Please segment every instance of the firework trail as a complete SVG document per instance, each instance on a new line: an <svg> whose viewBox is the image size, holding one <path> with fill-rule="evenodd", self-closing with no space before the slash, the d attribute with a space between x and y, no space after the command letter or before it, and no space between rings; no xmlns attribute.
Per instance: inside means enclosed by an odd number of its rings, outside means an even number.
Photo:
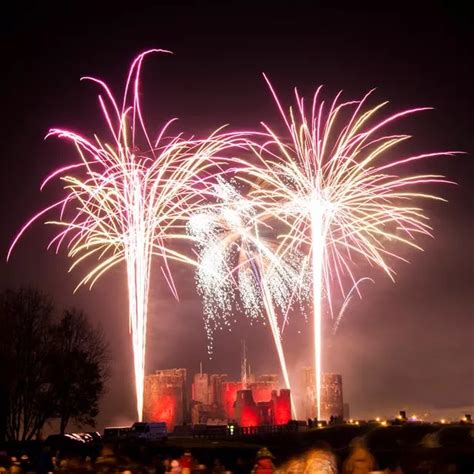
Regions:
<svg viewBox="0 0 474 474"><path fill-rule="evenodd" d="M261 233L269 228L257 213L252 202L241 195L235 185L218 176L217 182L209 193L217 202L202 207L198 213L191 217L188 223L188 232L194 240L198 250L198 266L196 272L197 288L203 299L205 322L209 343L208 350L212 352L212 339L215 329L229 326L236 290L240 296L240 303L245 314L252 320L259 319L264 309L272 333L286 387L291 388L282 344L280 328L275 306L284 312L288 310L292 290L297 280L301 278L301 271L298 267L300 258L296 252L291 253L291 259L280 259L275 253L275 245ZM302 283L298 287L305 287ZM302 290L299 296L304 294Z"/></svg>
<svg viewBox="0 0 474 474"><path fill-rule="evenodd" d="M112 140L108 143L95 136L90 139L68 130L52 129L48 135L67 139L75 145L79 160L54 171L46 178L41 188L54 179L60 179L65 193L64 197L33 216L21 229L9 249L8 258L21 235L37 220L42 220L52 211L56 211L59 218L45 222L61 228L47 247L67 248L69 257L73 260L70 270L86 262L93 265L77 285L92 285L106 272L121 263L126 264L129 302L129 327L132 337L138 418L142 420L147 321L152 256L160 258L161 273L174 296L178 297L169 264L173 261L195 264L193 260L169 244L186 238L185 219L199 203L199 188L204 175L211 173L212 157L227 141L216 137L217 132L204 141L186 140L179 135L166 137L170 120L153 139L147 131L140 104L139 78L143 59L151 52L169 53L163 50L150 50L139 55L131 65L121 103L117 101L105 82L92 78L86 78L99 84L104 93L97 97Z"/></svg>
<svg viewBox="0 0 474 474"><path fill-rule="evenodd" d="M312 275L314 358L316 378L317 417L321 419L321 365L323 298L327 300L332 315L331 281L346 296L344 279L349 279L357 289L355 268L363 259L373 266L379 267L393 280L395 273L390 264L392 258L406 261L397 251L397 246L408 246L421 250L415 239L421 235L431 235L431 229L421 208L411 202L418 199L442 199L417 191L417 187L433 183L449 182L443 176L431 174L400 175L405 165L435 156L452 154L451 152L422 154L392 160L392 148L408 139L408 135L384 134L384 129L398 119L425 109L419 108L399 112L376 122L375 117L386 102L370 108L366 105L370 92L359 101L340 102L340 92L329 105L320 99L321 87L317 90L308 110L303 99L295 88L296 109L291 108L287 116L269 80L265 77L290 137L282 138L266 124L261 123L271 138L261 146L252 146L257 162L243 167L241 179L253 188L248 194L258 208L263 209L286 224L288 231L281 236L277 254L284 258L287 252L305 248Z"/></svg>

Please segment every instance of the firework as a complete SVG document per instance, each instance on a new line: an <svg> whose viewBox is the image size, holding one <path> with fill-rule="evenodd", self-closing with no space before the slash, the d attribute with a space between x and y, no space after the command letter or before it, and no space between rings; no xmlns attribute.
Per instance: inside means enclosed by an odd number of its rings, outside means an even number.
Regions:
<svg viewBox="0 0 474 474"><path fill-rule="evenodd" d="M206 330L209 337L209 351L212 351L212 338L215 329L230 326L229 320L235 304L235 293L238 292L242 309L251 320L257 320L265 312L272 333L286 387L291 388L281 338L280 326L276 310L276 306L283 312L287 311L295 281L301 277L298 254L293 252L290 259L279 258L275 252L275 246L264 234L271 230L256 211L252 202L241 195L234 184L219 177L209 193L216 203L205 206L189 220L188 229L198 248L198 263L196 274L198 290L203 299ZM302 284L296 286L302 288Z"/></svg>
<svg viewBox="0 0 474 474"><path fill-rule="evenodd" d="M183 139L181 135L167 136L168 127L173 120L167 123L153 139L148 133L140 104L140 71L144 57L151 52L169 53L162 50L150 50L138 56L131 65L121 103L117 101L105 83L93 78L87 78L101 85L104 94L98 96L102 113L110 133L111 142L107 143L96 136L90 139L68 130L52 129L48 135L67 139L75 145L78 153L78 160L51 173L43 183L42 187L55 178L62 182L65 196L37 214L25 224L12 243L7 259L20 237L33 222L45 219L50 212L56 211L59 218L45 222L60 227L59 231L49 244L57 250L67 246L69 256L73 261L70 270L84 263L92 264L78 284L92 286L106 272L121 263L126 264L129 305L129 329L132 336L138 419L142 418L148 303L152 256L160 259L161 273L174 296L178 298L170 267L172 261L194 264L193 260L169 244L173 241L185 239L184 224L186 217L200 201L198 189L213 163L212 157L225 142L225 138L219 139L215 134L202 141Z"/></svg>
<svg viewBox="0 0 474 474"><path fill-rule="evenodd" d="M347 280L351 281L350 287L357 288L355 269L362 259L380 268L393 280L395 274L390 259L406 260L397 251L397 247L406 246L421 249L415 238L421 235L431 235L431 229L421 208L413 204L413 200L441 198L417 191L417 187L431 183L447 182L442 176L431 174L405 175L404 165L434 156L447 155L452 153L428 153L392 160L393 148L408 139L408 135L384 134L384 129L398 119L425 109L417 108L390 115L377 122L375 118L386 102L370 108L366 106L370 92L359 101L341 102L339 93L329 106L321 98L321 87L317 90L308 111L303 99L295 88L296 110L292 108L286 113L269 81L265 76L289 135L288 139L282 138L267 125L261 123L270 137L264 145L252 147L258 162L243 167L241 179L252 187L249 195L256 205L283 222L289 230L282 234L277 254L284 258L287 252L299 249L306 253L312 279L314 358L316 381L317 417L321 418L321 365L323 298L327 300L330 314L333 315L331 290L334 285L347 297Z"/></svg>

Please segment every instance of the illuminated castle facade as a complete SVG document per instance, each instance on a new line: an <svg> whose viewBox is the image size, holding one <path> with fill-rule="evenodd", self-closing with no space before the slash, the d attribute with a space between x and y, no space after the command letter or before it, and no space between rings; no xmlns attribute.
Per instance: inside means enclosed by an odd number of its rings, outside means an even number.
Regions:
<svg viewBox="0 0 474 474"><path fill-rule="evenodd" d="M329 420L332 418L344 419L344 408L342 384L342 376L339 374L327 373L323 373L321 383L321 416L322 420ZM313 367L306 367L302 369L301 377L302 393L302 408L301 413L302 417L314 419L316 416L316 404L315 373Z"/></svg>
<svg viewBox="0 0 474 474"><path fill-rule="evenodd" d="M187 421L188 405L186 378L186 369L177 369L159 370L152 374L145 376L144 385L144 396L143 417L144 421L165 421L169 430L171 430L177 425L181 425Z"/></svg>
<svg viewBox="0 0 474 474"><path fill-rule="evenodd" d="M244 427L251 427L263 425L285 425L291 418L291 395L289 390L285 389L278 390L278 377L274 375L264 375L257 377L250 375L246 376L244 381L229 381L226 374L208 374L201 371L193 376L190 405L187 404L186 369L170 369L157 371L145 377L143 420L148 421L165 421L171 431L176 425L181 425L189 421L194 425L205 424L220 424L235 422Z"/></svg>

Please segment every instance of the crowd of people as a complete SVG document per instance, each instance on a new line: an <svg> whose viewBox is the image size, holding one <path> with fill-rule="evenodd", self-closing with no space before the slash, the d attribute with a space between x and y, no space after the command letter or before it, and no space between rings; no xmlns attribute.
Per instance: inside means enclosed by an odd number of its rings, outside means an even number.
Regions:
<svg viewBox="0 0 474 474"><path fill-rule="evenodd" d="M55 451L49 446L43 445L40 452L31 457L25 452L17 456L7 455L6 451L0 451L0 473L33 473L44 474L58 472L83 473L131 473L178 474L345 474L365 474L374 473L397 474L411 473L420 474L434 474L443 473L462 474L464 471L452 462L440 464L426 459L413 466L403 468L397 460L379 462L370 450L362 437L355 437L344 452L334 451L328 443L321 441L314 442L306 451L287 459L279 453L277 457L266 447L261 448L255 454L254 450L239 454L238 449L223 458L216 457L218 452L204 449L194 451L184 450L178 456L176 450L172 453L166 449L156 452L145 445L136 445L134 451L115 444L99 444L97 450L88 454Z"/></svg>
<svg viewBox="0 0 474 474"><path fill-rule="evenodd" d="M5 452L0 452L0 473L33 473L44 474L58 472L89 473L87 472L108 473L204 474L242 474L246 473L257 474L365 474L373 473L404 474L401 466L396 462L381 469L377 464L376 459L361 439L356 438L351 444L349 452L345 459L339 459L328 444L321 443L302 454L280 463L268 448L259 448L254 460L249 461L239 457L227 466L217 457L211 462L202 462L189 451L185 451L179 456L174 457L159 454L153 455L145 450L140 454L138 462L118 451L113 445L105 444L95 460L88 456L61 455L60 453L52 453L48 447L44 447L33 463L27 455L8 457ZM420 466L416 473L457 473L456 465L445 466L440 470L432 466Z"/></svg>
<svg viewBox="0 0 474 474"><path fill-rule="evenodd" d="M403 474L403 471L397 463L382 470L378 470L375 458L364 444L362 440L355 440L351 447L351 451L348 457L344 460L341 471L338 468L338 460L336 455L332 451L329 445L325 444L321 444L317 447L309 450L302 455L290 459L276 468L273 463L274 457L265 447L258 452L256 462L251 474L305 474L310 473L319 474L336 474L340 472L343 474L367 474L372 473Z"/></svg>

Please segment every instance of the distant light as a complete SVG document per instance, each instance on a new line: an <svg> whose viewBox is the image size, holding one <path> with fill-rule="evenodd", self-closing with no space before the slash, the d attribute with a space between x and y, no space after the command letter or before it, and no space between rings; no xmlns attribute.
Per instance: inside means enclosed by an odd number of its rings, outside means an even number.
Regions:
<svg viewBox="0 0 474 474"><path fill-rule="evenodd" d="M440 420L441 424L445 424L446 422L446 420L444 419L442 419Z"/></svg>
<svg viewBox="0 0 474 474"><path fill-rule="evenodd" d="M381 425L383 426L387 426L387 421L383 420L382 422L381 420Z"/></svg>
<svg viewBox="0 0 474 474"><path fill-rule="evenodd" d="M376 421L379 422L381 421L380 417L376 417Z"/></svg>
<svg viewBox="0 0 474 474"><path fill-rule="evenodd" d="M318 422L318 426L320 429L323 425L321 422Z"/></svg>
<svg viewBox="0 0 474 474"><path fill-rule="evenodd" d="M352 419L350 419L349 422L351 424L355 421Z"/></svg>
<svg viewBox="0 0 474 474"><path fill-rule="evenodd" d="M467 422L468 421L466 416L465 415L462 419L462 421Z"/></svg>
<svg viewBox="0 0 474 474"><path fill-rule="evenodd" d="M355 424L358 425L360 424L359 421L356 421Z"/></svg>

